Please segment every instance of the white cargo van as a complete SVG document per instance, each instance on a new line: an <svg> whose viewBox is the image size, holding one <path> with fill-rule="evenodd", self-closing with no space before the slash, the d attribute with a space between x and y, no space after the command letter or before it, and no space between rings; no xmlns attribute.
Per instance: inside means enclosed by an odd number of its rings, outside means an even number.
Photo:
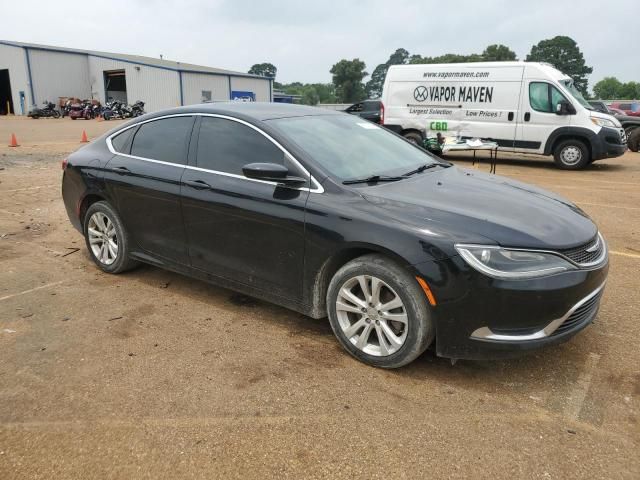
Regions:
<svg viewBox="0 0 640 480"><path fill-rule="evenodd" d="M405 65L391 66L388 71L382 93L383 115L382 124L418 144L426 136L435 136L437 132L462 139L475 137L497 141L501 151L507 151L553 155L557 166L566 169L580 169L595 160L622 155L626 149L625 132L615 117L592 110L591 106L574 87L571 78L547 64L524 62L483 62L481 63Z"/></svg>

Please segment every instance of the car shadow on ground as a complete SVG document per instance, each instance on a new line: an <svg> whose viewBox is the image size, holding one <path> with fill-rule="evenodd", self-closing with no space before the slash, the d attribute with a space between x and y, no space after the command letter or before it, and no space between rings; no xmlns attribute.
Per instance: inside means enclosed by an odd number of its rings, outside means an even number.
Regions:
<svg viewBox="0 0 640 480"><path fill-rule="evenodd" d="M302 338L308 349L307 359L324 366L329 359L336 368L370 368L350 357L339 345L326 318L314 319L273 304L195 279L147 265L143 266L125 275L147 285L168 289L173 293L202 304L210 305L212 310L223 309L227 313L253 317L255 322L267 322L272 326L282 330L287 339L295 338L298 343ZM513 359L494 361L474 361L460 360L453 365L450 359L438 357L431 348L409 365L387 372L390 379L397 378L399 382L432 380L465 389L473 388L484 392L496 384L517 390L521 388L526 391L531 382L555 384L558 378L577 378L587 355L581 351L580 342L576 342L547 348ZM588 329L581 335L588 335Z"/></svg>

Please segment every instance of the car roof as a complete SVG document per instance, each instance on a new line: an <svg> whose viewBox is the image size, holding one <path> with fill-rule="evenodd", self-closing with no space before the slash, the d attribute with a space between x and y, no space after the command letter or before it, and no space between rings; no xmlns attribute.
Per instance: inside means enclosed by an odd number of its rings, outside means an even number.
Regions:
<svg viewBox="0 0 640 480"><path fill-rule="evenodd" d="M193 105L155 112L144 118L150 118L167 115L182 113L209 113L226 114L243 118L248 118L261 121L279 118L325 115L341 115L342 113L332 110L307 106L281 103L259 102L247 102L229 101L231 102L209 103Z"/></svg>

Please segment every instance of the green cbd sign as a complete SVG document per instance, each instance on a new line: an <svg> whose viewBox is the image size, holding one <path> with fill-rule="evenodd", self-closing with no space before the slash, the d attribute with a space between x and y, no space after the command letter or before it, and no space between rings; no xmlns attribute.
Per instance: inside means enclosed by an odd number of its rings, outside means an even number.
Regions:
<svg viewBox="0 0 640 480"><path fill-rule="evenodd" d="M447 122L441 121L432 121L430 124L430 130L443 131L447 131L448 127Z"/></svg>

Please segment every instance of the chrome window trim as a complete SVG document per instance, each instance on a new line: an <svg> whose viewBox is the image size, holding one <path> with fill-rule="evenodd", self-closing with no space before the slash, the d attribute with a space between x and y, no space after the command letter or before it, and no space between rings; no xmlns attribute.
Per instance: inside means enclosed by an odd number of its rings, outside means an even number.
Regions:
<svg viewBox="0 0 640 480"><path fill-rule="evenodd" d="M608 250L606 242L599 230L597 236L597 242L602 243L602 252L598 258L591 262L583 263L578 263L572 260L558 251L539 249L515 248L507 247L503 247L496 245L466 244L455 244L455 247L466 248L473 248L498 249L512 251L517 251L539 253L550 254L561 257L572 265L581 269L588 269L602 266L608 257Z"/></svg>
<svg viewBox="0 0 640 480"><path fill-rule="evenodd" d="M563 316L550 322L546 327L534 333L523 335L515 335L499 334L495 333L487 326L476 329L470 336L471 339L504 341L512 342L527 341L547 338L561 326L575 311L602 291L606 284L606 280L596 289L577 303Z"/></svg>
<svg viewBox="0 0 640 480"><path fill-rule="evenodd" d="M180 113L161 116L135 123L119 130L110 135L106 139L106 143L109 150L114 155L166 165L181 167L191 170L200 171L243 180L277 186L281 186L292 189L302 191L307 191L311 193L324 193L324 188L294 156L276 140L268 134L259 128L241 119L221 114L195 112L193 113ZM220 118L236 122L244 125L256 131L265 137L284 153L288 159L294 163L311 181L313 188L284 186L280 183L256 179L252 179L245 176L236 174L197 167L152 159L119 152L114 149L111 139L129 129L151 122L163 119L184 116L200 116Z"/></svg>

